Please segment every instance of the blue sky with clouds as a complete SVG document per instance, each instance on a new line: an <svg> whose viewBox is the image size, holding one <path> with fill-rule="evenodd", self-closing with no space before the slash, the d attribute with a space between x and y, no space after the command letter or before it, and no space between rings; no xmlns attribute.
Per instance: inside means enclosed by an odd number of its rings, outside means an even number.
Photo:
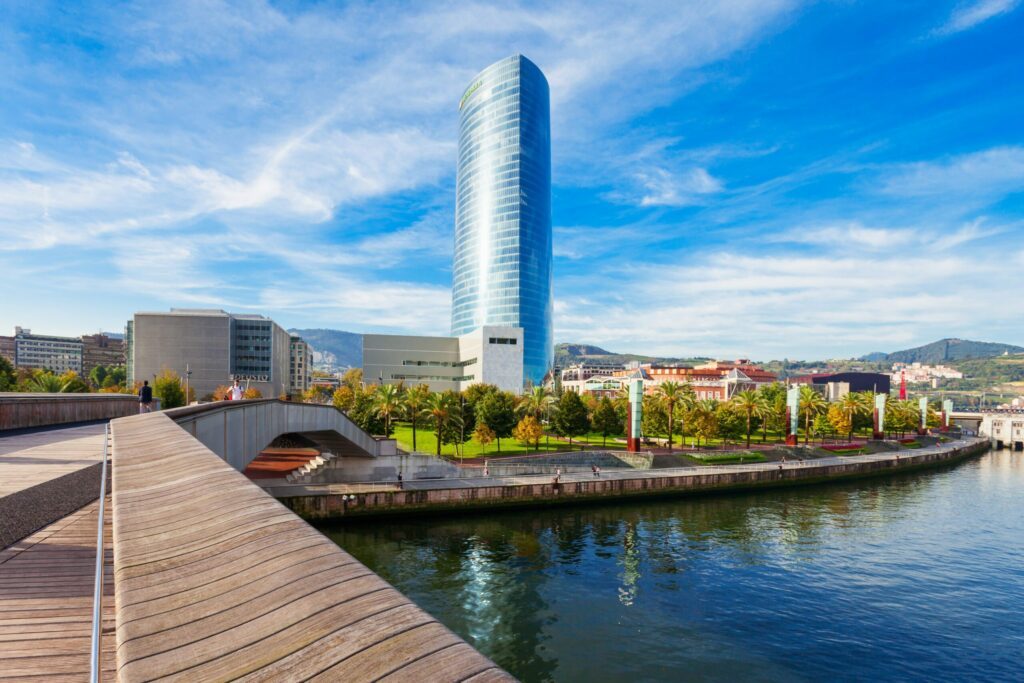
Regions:
<svg viewBox="0 0 1024 683"><path fill-rule="evenodd" d="M822 358L898 349L949 335L1024 344L1024 1L1006 0L876 2L763 0L645 3L349 3L253 2L53 3L6 2L0 25L0 329L20 325L60 335L120 329L134 310L197 306L266 313L286 326L445 334L449 323L454 177L459 97L477 70L513 52L523 52L544 70L552 86L556 340L595 343L614 350L674 355Z"/></svg>

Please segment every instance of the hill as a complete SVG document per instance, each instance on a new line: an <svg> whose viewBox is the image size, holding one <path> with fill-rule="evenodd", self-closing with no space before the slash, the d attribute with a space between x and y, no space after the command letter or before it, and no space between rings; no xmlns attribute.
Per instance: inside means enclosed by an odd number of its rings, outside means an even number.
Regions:
<svg viewBox="0 0 1024 683"><path fill-rule="evenodd" d="M339 369L347 367L360 367L362 363L362 334L338 330L317 328L315 329L290 329L288 333L300 335L312 348L314 352L314 365L321 369Z"/></svg>
<svg viewBox="0 0 1024 683"><path fill-rule="evenodd" d="M623 364L633 361L644 363L651 362L693 362L697 363L709 360L708 358L677 359L633 354L625 354L615 353L593 345L577 343L558 343L555 348L555 366L564 368L572 364L586 361L613 364Z"/></svg>
<svg viewBox="0 0 1024 683"><path fill-rule="evenodd" d="M1024 347L998 343L982 342L951 338L947 338L922 346L886 354L879 352L871 353L860 358L864 361L894 363L898 362L909 363L918 362L931 364L968 359L985 358L1010 354L1024 353Z"/></svg>

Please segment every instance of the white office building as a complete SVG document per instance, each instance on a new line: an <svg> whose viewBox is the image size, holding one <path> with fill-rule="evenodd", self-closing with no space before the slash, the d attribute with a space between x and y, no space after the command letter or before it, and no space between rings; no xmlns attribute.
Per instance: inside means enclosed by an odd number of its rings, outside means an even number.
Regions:
<svg viewBox="0 0 1024 683"><path fill-rule="evenodd" d="M461 390L475 383L493 384L504 390L519 394L523 388L523 329L518 327L484 326L460 337L435 337L369 334L363 336L363 377L366 384L402 384L407 387L426 383L432 391Z"/></svg>

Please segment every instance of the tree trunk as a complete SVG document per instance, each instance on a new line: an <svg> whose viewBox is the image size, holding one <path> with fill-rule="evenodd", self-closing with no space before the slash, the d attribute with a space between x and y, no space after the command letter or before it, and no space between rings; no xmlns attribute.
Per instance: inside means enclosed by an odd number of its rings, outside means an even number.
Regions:
<svg viewBox="0 0 1024 683"><path fill-rule="evenodd" d="M746 444L746 447L749 448L750 446L751 421L751 417L748 412L747 419Z"/></svg>
<svg viewBox="0 0 1024 683"><path fill-rule="evenodd" d="M670 454L672 452L673 438L673 415L672 404L669 405L668 424L668 448Z"/></svg>
<svg viewBox="0 0 1024 683"><path fill-rule="evenodd" d="M413 452L416 452L417 448L417 426L415 417L412 422L413 440Z"/></svg>

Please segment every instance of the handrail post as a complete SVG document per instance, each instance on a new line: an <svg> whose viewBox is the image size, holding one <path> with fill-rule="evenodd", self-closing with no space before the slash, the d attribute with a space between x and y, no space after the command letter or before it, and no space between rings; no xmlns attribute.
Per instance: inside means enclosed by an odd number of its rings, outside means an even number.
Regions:
<svg viewBox="0 0 1024 683"><path fill-rule="evenodd" d="M101 667L102 603L104 584L104 509L105 505L109 435L109 421L105 429L99 505L95 575L90 660L90 683L100 683Z"/></svg>

